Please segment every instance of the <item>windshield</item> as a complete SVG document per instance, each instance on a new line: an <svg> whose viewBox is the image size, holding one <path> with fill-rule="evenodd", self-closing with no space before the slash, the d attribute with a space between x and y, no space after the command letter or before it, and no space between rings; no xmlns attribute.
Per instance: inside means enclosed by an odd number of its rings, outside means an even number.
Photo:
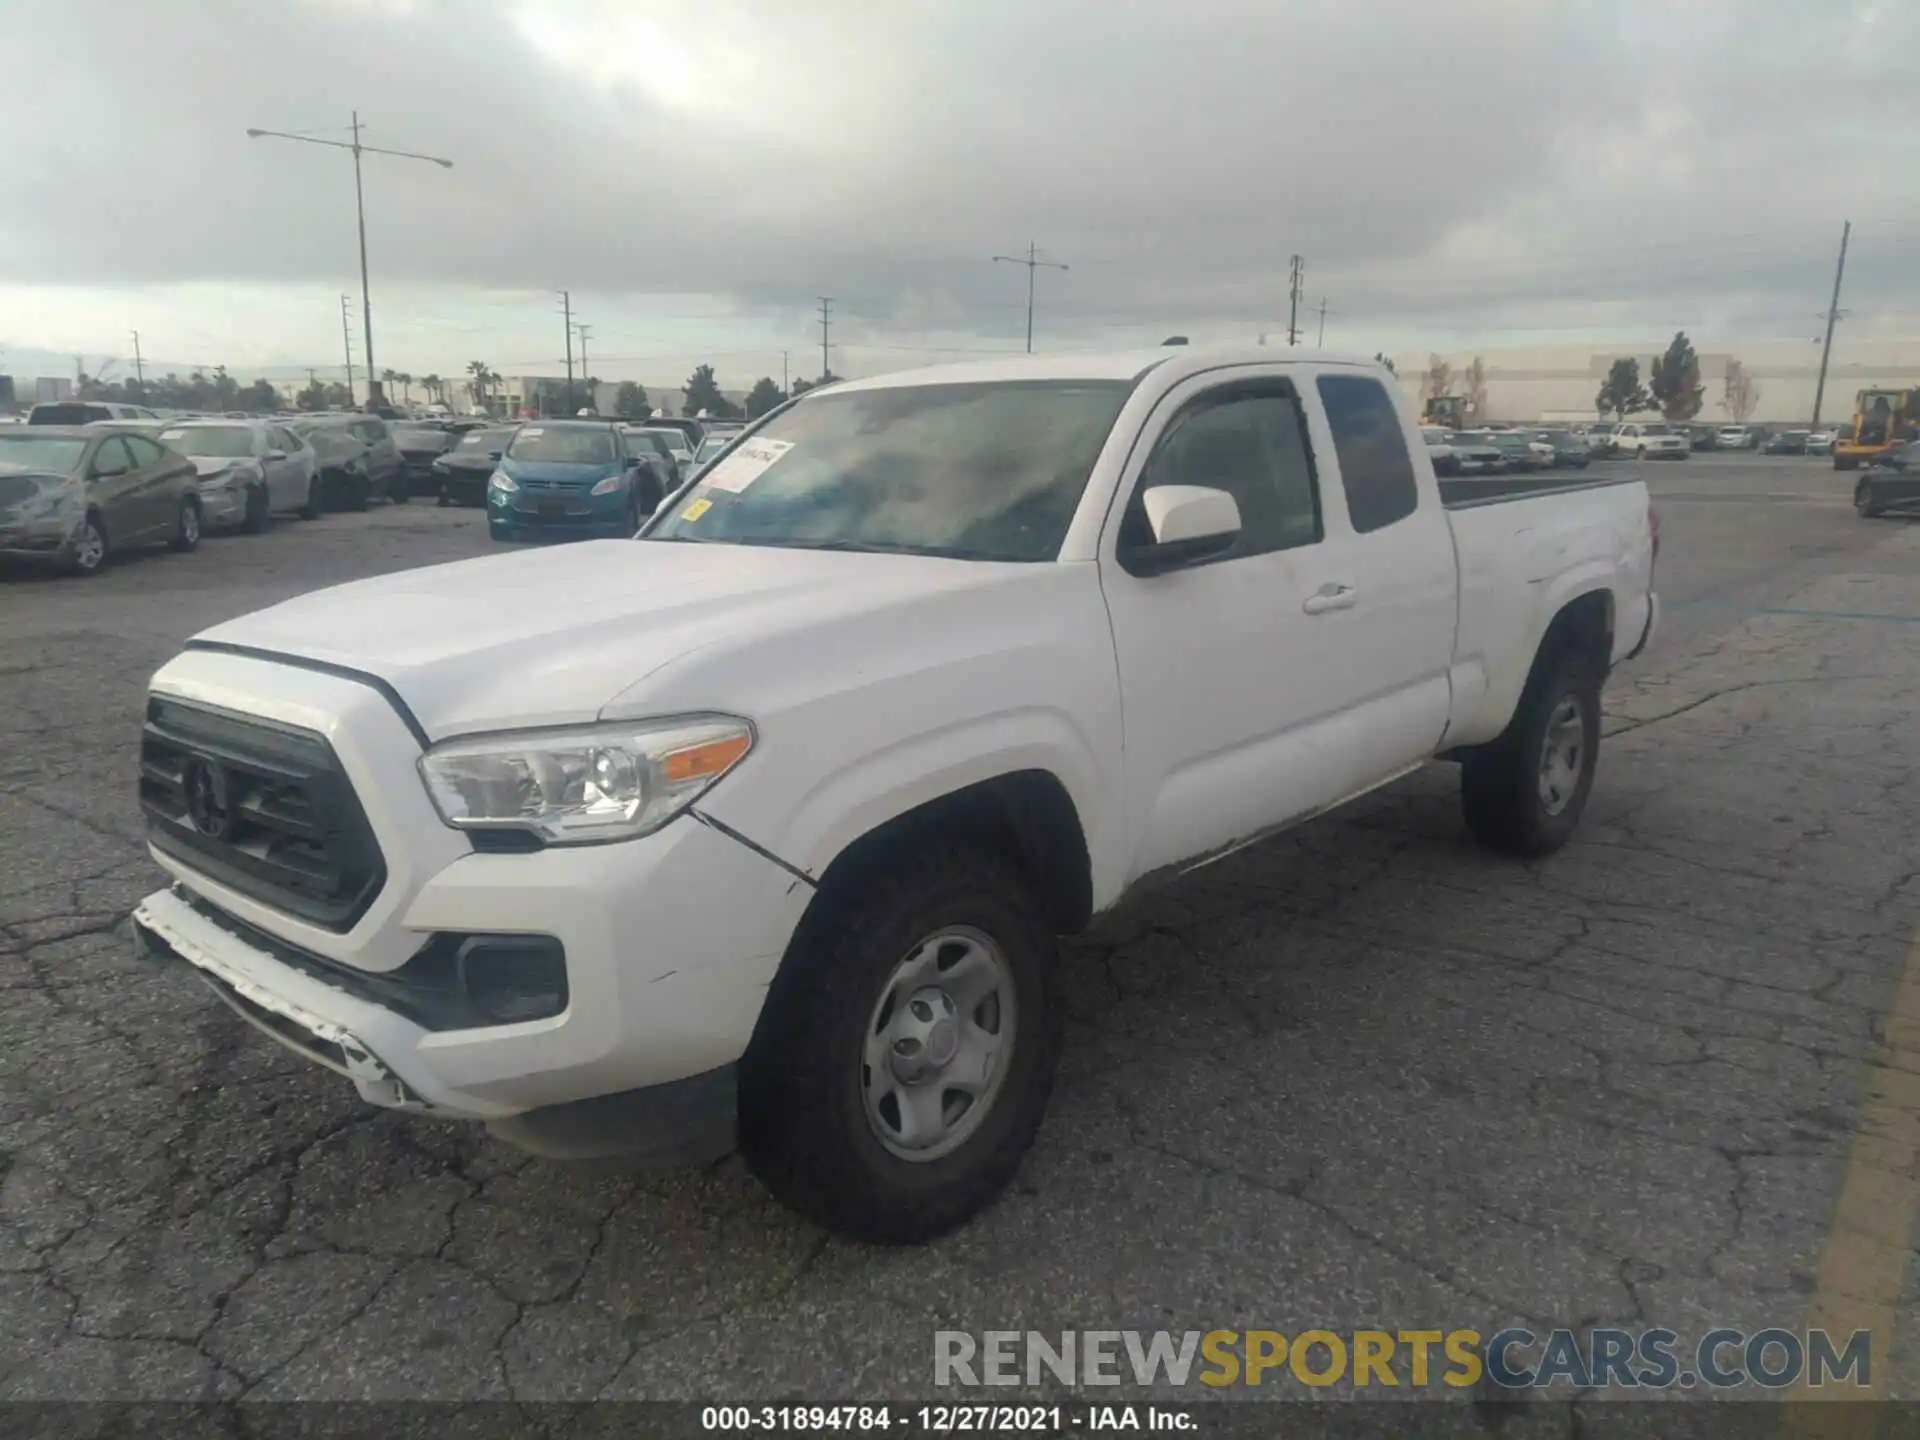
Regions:
<svg viewBox="0 0 1920 1440"><path fill-rule="evenodd" d="M488 452L504 448L514 432L500 429L483 429L466 432L453 447L456 453Z"/></svg>
<svg viewBox="0 0 1920 1440"><path fill-rule="evenodd" d="M336 457L365 448L345 427L322 425L298 430L318 455Z"/></svg>
<svg viewBox="0 0 1920 1440"><path fill-rule="evenodd" d="M703 463L720 454L734 438L731 434L723 437L715 437L704 440L695 455L696 461Z"/></svg>
<svg viewBox="0 0 1920 1440"><path fill-rule="evenodd" d="M519 430L505 452L508 457L520 461L569 464L606 464L614 459L613 435L609 430L599 427L571 427L530 425Z"/></svg>
<svg viewBox="0 0 1920 1440"><path fill-rule="evenodd" d="M1046 561L1056 557L1102 444L1131 388L1131 382L1074 380L908 386L824 395L801 404L772 421L714 466L646 537L812 548L870 549L1004 561Z"/></svg>
<svg viewBox="0 0 1920 1440"><path fill-rule="evenodd" d="M159 440L181 454L198 457L242 458L253 454L253 433L243 426L189 426L165 428L158 433Z"/></svg>
<svg viewBox="0 0 1920 1440"><path fill-rule="evenodd" d="M88 442L75 438L39 436L28 433L0 432L0 466L14 466L64 472L76 470Z"/></svg>
<svg viewBox="0 0 1920 1440"><path fill-rule="evenodd" d="M651 430L643 433L660 435L670 449L678 456L690 455L691 449L687 437L679 430Z"/></svg>

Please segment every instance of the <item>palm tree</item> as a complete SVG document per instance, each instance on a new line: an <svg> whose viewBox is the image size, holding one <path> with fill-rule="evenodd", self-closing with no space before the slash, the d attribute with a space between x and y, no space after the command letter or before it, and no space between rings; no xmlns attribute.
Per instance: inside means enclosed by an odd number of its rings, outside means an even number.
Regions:
<svg viewBox="0 0 1920 1440"><path fill-rule="evenodd" d="M397 372L391 369L383 369L380 376L383 386L389 387L388 392L390 397L390 387L396 383L398 379Z"/></svg>
<svg viewBox="0 0 1920 1440"><path fill-rule="evenodd" d="M480 360L469 361L466 371L472 377L471 385L476 403L484 407L487 397L487 386L491 373L487 362Z"/></svg>
<svg viewBox="0 0 1920 1440"><path fill-rule="evenodd" d="M445 383L442 378L435 373L430 373L421 377L420 383L426 388L430 401L437 403L444 403L442 388Z"/></svg>
<svg viewBox="0 0 1920 1440"><path fill-rule="evenodd" d="M393 377L402 387L403 397L403 403L410 403L410 387L415 378L409 373L401 372Z"/></svg>

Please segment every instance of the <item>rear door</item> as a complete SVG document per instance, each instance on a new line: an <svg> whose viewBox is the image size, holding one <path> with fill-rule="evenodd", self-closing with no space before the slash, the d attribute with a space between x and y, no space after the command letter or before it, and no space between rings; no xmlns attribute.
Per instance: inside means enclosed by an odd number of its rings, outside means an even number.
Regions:
<svg viewBox="0 0 1920 1440"><path fill-rule="evenodd" d="M190 489L196 488L197 478L193 462L173 452L146 436L130 435L122 437L135 467L135 484L140 506L148 520L149 534L173 536L180 503Z"/></svg>
<svg viewBox="0 0 1920 1440"><path fill-rule="evenodd" d="M304 502L311 462L304 456L302 444L289 432L282 427L268 427L264 433L265 448L269 455L278 452L281 459L263 459L271 510L295 509Z"/></svg>

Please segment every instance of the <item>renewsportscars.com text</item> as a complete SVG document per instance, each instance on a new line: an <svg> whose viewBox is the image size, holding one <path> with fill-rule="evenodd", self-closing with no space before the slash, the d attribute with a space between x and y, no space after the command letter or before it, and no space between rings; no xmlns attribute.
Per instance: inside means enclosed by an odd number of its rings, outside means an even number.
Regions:
<svg viewBox="0 0 1920 1440"><path fill-rule="evenodd" d="M1673 1329L1597 1328L1586 1332L1507 1329L1484 1336L1476 1330L1234 1331L935 1332L934 1381L938 1386L1189 1386L1221 1387L1296 1384L1313 1387L1471 1388L1485 1380L1504 1389L1578 1388L1727 1389L1750 1385L1774 1391L1794 1385L1868 1387L1872 1353L1868 1331L1857 1330L1838 1341L1826 1331L1712 1329L1689 1344Z"/></svg>

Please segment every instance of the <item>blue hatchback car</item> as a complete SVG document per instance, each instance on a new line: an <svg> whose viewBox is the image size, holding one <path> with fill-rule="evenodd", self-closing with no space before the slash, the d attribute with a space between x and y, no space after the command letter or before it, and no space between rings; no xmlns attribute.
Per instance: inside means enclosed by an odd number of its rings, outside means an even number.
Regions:
<svg viewBox="0 0 1920 1440"><path fill-rule="evenodd" d="M662 499L666 489L656 458L635 448L630 451L616 425L594 421L534 421L521 426L501 454L486 491L489 536L502 542L630 537Z"/></svg>

